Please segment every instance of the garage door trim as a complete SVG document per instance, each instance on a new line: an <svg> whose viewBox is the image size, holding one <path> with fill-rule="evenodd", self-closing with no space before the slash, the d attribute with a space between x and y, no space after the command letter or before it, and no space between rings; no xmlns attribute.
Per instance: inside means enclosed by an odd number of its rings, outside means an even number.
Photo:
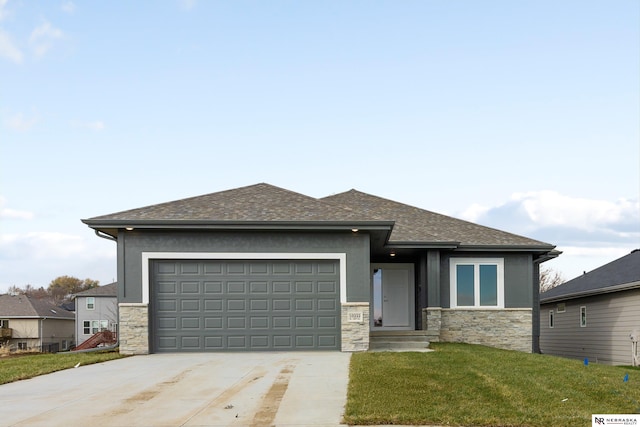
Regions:
<svg viewBox="0 0 640 427"><path fill-rule="evenodd" d="M237 252L142 252L142 304L149 304L150 292L150 274L149 269L151 260L158 259L176 259L205 260L209 259L226 260L242 259L245 260L332 260L339 260L340 301L342 304L346 303L346 253L271 253L255 252L251 253Z"/></svg>

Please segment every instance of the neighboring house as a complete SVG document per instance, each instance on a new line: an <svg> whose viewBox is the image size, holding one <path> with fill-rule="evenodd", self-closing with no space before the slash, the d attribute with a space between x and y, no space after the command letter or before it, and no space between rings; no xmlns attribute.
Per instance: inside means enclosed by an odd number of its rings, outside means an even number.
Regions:
<svg viewBox="0 0 640 427"><path fill-rule="evenodd" d="M259 184L82 220L100 236L117 242L120 352L131 354L158 352L268 350L323 350L361 351L369 349L370 338L377 330L400 334L423 330L431 340L466 342L527 351L537 351L539 329L539 264L558 255L553 245L464 221L353 190L318 199L266 184Z"/></svg>
<svg viewBox="0 0 640 427"><path fill-rule="evenodd" d="M607 364L632 365L632 342L629 335L634 331L640 331L640 250L635 250L629 254L541 294L541 333L540 348L543 353L567 357L584 359Z"/></svg>
<svg viewBox="0 0 640 427"><path fill-rule="evenodd" d="M46 352L54 352L68 350L74 342L74 314L41 299L31 298L24 295L14 295L6 294L0 296L0 322L2 345L7 346L12 350L31 350Z"/></svg>
<svg viewBox="0 0 640 427"><path fill-rule="evenodd" d="M79 345L92 336L101 331L108 330L117 334L118 319L117 282L106 285L92 288L74 295L74 299L76 307L75 315L76 323L76 345Z"/></svg>

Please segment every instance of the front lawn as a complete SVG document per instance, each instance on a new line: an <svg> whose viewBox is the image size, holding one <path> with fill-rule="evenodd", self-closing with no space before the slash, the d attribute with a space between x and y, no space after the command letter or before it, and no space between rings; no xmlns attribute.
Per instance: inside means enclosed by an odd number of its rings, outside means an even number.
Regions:
<svg viewBox="0 0 640 427"><path fill-rule="evenodd" d="M352 355L348 393L344 422L355 425L378 424L429 424L460 426L590 426L592 414L625 414L640 413L640 369L592 364L585 366L583 362L551 356L500 350L482 346L447 343L432 343L431 347L437 351L427 353L407 352L360 353ZM628 381L623 381L628 372Z"/></svg>
<svg viewBox="0 0 640 427"><path fill-rule="evenodd" d="M78 363L80 366L108 361L124 357L116 351L97 351L99 352L75 353L39 354L14 355L0 358L0 384L12 382L75 367Z"/></svg>

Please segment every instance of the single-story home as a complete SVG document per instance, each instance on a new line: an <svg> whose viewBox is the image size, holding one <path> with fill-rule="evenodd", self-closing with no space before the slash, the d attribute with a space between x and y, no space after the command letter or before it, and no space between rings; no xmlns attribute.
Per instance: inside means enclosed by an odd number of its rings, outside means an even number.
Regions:
<svg viewBox="0 0 640 427"><path fill-rule="evenodd" d="M21 295L5 294L0 296L0 326L1 344L8 347L11 351L20 350L31 351L54 352L68 350L74 342L74 314L44 300Z"/></svg>
<svg viewBox="0 0 640 427"><path fill-rule="evenodd" d="M528 352L537 351L539 330L539 264L558 255L551 244L472 223L354 190L318 199L263 183L82 220L100 236L117 242L120 351L131 355L155 352L283 350L324 350L365 351L377 331L400 334L422 330L432 340L476 343Z"/></svg>
<svg viewBox="0 0 640 427"><path fill-rule="evenodd" d="M117 283L118 282L92 288L74 295L76 309L75 314L76 342L76 346L78 346L98 332L106 330L113 332L117 334L118 318Z"/></svg>
<svg viewBox="0 0 640 427"><path fill-rule="evenodd" d="M640 250L636 249L629 254L542 293L540 297L542 317L540 347L543 353L573 358L588 359L594 362L618 365L633 365L631 334L636 331L640 332Z"/></svg>

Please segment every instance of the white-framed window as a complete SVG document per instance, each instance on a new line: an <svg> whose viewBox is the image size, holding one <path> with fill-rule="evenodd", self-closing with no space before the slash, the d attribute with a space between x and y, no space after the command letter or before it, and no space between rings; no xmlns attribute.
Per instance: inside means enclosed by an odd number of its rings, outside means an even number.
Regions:
<svg viewBox="0 0 640 427"><path fill-rule="evenodd" d="M69 341L67 340L62 340L62 350L68 350L69 346Z"/></svg>
<svg viewBox="0 0 640 427"><path fill-rule="evenodd" d="M500 258L450 258L450 283L451 307L504 308L504 260Z"/></svg>
<svg viewBox="0 0 640 427"><path fill-rule="evenodd" d="M587 317L586 306L581 306L580 309L580 327L586 327L587 325Z"/></svg>
<svg viewBox="0 0 640 427"><path fill-rule="evenodd" d="M6 329L4 328L9 328L9 320L7 319L0 319L0 328Z"/></svg>
<svg viewBox="0 0 640 427"><path fill-rule="evenodd" d="M109 320L84 320L83 323L83 334L86 335L95 334L101 331L108 329L109 324Z"/></svg>
<svg viewBox="0 0 640 427"><path fill-rule="evenodd" d="M87 297L86 300L86 309L89 310L94 310L95 306L95 297Z"/></svg>
<svg viewBox="0 0 640 427"><path fill-rule="evenodd" d="M566 304L564 303L561 303L557 304L557 312L560 313L564 313L566 310Z"/></svg>
<svg viewBox="0 0 640 427"><path fill-rule="evenodd" d="M28 350L28 347L27 342L18 342L17 344L18 350Z"/></svg>
<svg viewBox="0 0 640 427"><path fill-rule="evenodd" d="M549 328L554 328L554 310L550 310L549 313Z"/></svg>

